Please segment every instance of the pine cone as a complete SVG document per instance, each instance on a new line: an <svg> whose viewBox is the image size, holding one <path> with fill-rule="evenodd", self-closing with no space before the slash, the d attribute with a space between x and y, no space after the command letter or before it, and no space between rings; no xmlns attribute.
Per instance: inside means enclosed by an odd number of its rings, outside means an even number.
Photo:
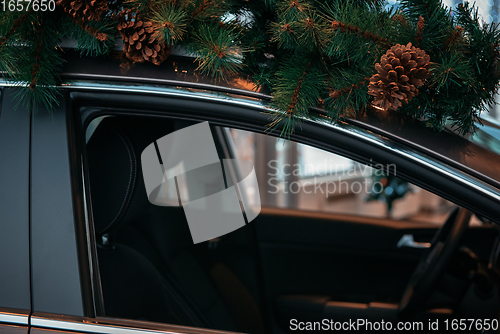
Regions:
<svg viewBox="0 0 500 334"><path fill-rule="evenodd" d="M378 73L372 76L368 88L368 94L374 96L373 104L385 110L395 110L404 103L408 103L414 96L418 94L418 89L430 75L428 69L430 65L430 57L422 50L413 46L410 42L406 46L398 44L392 47L381 58L381 63L378 63L374 66Z"/></svg>
<svg viewBox="0 0 500 334"><path fill-rule="evenodd" d="M132 10L126 9L121 12L118 16L118 28L123 40L123 51L128 59L132 60L134 62L141 62L148 61L158 65L169 57L171 49L166 43L155 36L154 31L154 23L150 21L145 21L141 16L136 14Z"/></svg>
<svg viewBox="0 0 500 334"><path fill-rule="evenodd" d="M83 22L92 21L97 21L101 19L101 17L108 8L108 5L106 1L90 0L57 0L56 4L62 7L65 12L72 16L74 20Z"/></svg>

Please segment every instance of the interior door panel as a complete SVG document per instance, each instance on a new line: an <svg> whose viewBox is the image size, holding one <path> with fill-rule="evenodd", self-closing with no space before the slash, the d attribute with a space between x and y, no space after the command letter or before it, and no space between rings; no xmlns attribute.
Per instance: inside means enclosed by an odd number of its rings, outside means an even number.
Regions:
<svg viewBox="0 0 500 334"><path fill-rule="evenodd" d="M404 235L411 234L418 242L430 242L439 225L427 223L374 218L273 208L263 208L255 224L265 292L272 313L271 317L279 322L282 330L288 330L290 319L302 319L306 321L320 321L324 318L343 320L351 318L382 318L389 319L396 315L397 304L424 250L406 247L397 247L398 243Z"/></svg>
<svg viewBox="0 0 500 334"><path fill-rule="evenodd" d="M403 235L412 234L418 241L429 241L436 230L436 225L428 224L394 221L384 219L366 218L282 209L263 209L256 224L257 234L261 256L262 268L268 296L273 299L279 296L294 294L309 295L326 295L337 301L370 303L375 301L382 302L397 302L401 295L422 253L422 249L398 248L397 244Z"/></svg>
<svg viewBox="0 0 500 334"><path fill-rule="evenodd" d="M398 247L398 243L404 235L412 235L415 241L426 243L430 242L440 225L429 223L353 216L273 208L263 208L255 224L256 234L260 256L265 293L272 311L271 317L279 322L283 331L289 327L290 319L303 319L307 321L320 321L325 318L343 321L350 318L377 319L389 319L398 315L396 311L402 294L424 250L424 248ZM464 244L472 249L483 259L489 255L484 251L490 248L498 232L491 226L480 226L469 229Z"/></svg>

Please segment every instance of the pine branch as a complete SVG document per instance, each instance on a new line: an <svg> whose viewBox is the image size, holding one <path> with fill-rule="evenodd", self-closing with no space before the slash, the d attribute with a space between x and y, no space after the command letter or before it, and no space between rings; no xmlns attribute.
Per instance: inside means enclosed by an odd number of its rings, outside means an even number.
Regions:
<svg viewBox="0 0 500 334"><path fill-rule="evenodd" d="M363 31L358 27L351 25L346 24L343 22L333 20L331 23L331 28L334 30L339 30L343 32L347 32L369 40L373 42L378 44L384 48L388 48L393 45L386 39L376 35L368 31Z"/></svg>
<svg viewBox="0 0 500 334"><path fill-rule="evenodd" d="M328 118L333 121L346 114L353 115L362 110L366 109L369 101L367 82L369 81L370 77L360 77L360 73L353 73L345 71L339 71L340 76L344 78L341 79L330 80L329 84L328 93L324 101L323 108L328 111Z"/></svg>
<svg viewBox="0 0 500 334"><path fill-rule="evenodd" d="M399 13L391 17L391 20L395 22L399 22L401 24L407 29L409 29L409 27L408 20L401 14Z"/></svg>
<svg viewBox="0 0 500 334"><path fill-rule="evenodd" d="M299 79L298 80L297 85L296 85L291 98L290 103L286 112L289 118L294 114L298 99L302 89L303 82L311 65L311 63L309 63Z"/></svg>
<svg viewBox="0 0 500 334"><path fill-rule="evenodd" d="M475 8L467 4L458 6L454 17L439 0L401 0L401 10L386 9L383 0L255 0L120 0L107 4L102 0L57 0L69 17L61 10L51 13L7 13L0 18L0 69L8 71L5 76L19 85L22 99L34 106L40 103L51 105L57 104L56 91L62 60L56 48L59 38L64 34L77 40L77 48L92 56L107 53L114 46L115 25L110 19L111 10L116 12L122 3L125 7L124 13L133 13L117 26L125 42L124 51L130 59L158 64L168 57L171 45L180 43L197 56L198 70L220 80L238 73L251 75L256 82L270 88L273 96L272 105L277 111L271 126L282 126L282 134L289 135L302 118L313 118L308 109L321 103L332 121L343 115L365 109L370 102L366 80L375 73L375 64L383 53L393 45L414 42L432 58L431 78L418 90L419 94L400 107L398 111L423 120L431 127L439 130L448 122L465 132L472 130L480 114L493 102L500 78L500 30L498 25L481 23ZM83 11L84 19L75 14ZM101 20L91 20L101 15Z"/></svg>
<svg viewBox="0 0 500 334"><path fill-rule="evenodd" d="M302 22L299 32L298 40L302 46L312 51L315 49L322 58L322 52L327 44L328 38L331 34L331 30L326 21L320 16L315 14L315 12L311 12Z"/></svg>
<svg viewBox="0 0 500 334"><path fill-rule="evenodd" d="M223 28L205 25L202 25L194 35L193 42L190 46L191 51L199 56L195 59L199 64L198 69L203 73L207 73L213 76L216 80L225 79L236 74L242 65L242 50L238 49L237 44L237 35L231 27L227 28Z"/></svg>
<svg viewBox="0 0 500 334"><path fill-rule="evenodd" d="M108 40L108 36L97 29L91 26L90 26L88 22L85 22L79 19L73 18L75 17L70 16L70 19L89 35L93 37L99 41L104 42Z"/></svg>
<svg viewBox="0 0 500 334"><path fill-rule="evenodd" d="M31 10L27 12L26 12L16 19L11 28L1 39L0 37L0 51L2 48L6 43L10 36L12 36L14 34L24 21L29 13L31 12Z"/></svg>
<svg viewBox="0 0 500 334"><path fill-rule="evenodd" d="M150 0L125 0L124 3L124 7L132 10L138 13L146 13L152 5L152 1Z"/></svg>
<svg viewBox="0 0 500 334"><path fill-rule="evenodd" d="M366 81L361 81L359 85L357 84L352 84L351 86L343 88L339 90L330 90L329 97L333 100L335 100L344 95L352 93L352 91L360 88L360 86L358 85L364 86L366 83ZM368 79L370 78L365 78Z"/></svg>
<svg viewBox="0 0 500 334"><path fill-rule="evenodd" d="M281 0L278 5L278 16L281 21L286 21L288 22L295 21L304 17L308 11L309 13L311 8L310 4L303 0Z"/></svg>
<svg viewBox="0 0 500 334"><path fill-rule="evenodd" d="M431 49L440 49L454 29L453 20L448 9L438 0L401 0L401 7L404 14L408 17L411 22L415 22L416 26L412 26L416 29L407 31L409 40L408 41L415 41L419 47L431 53Z"/></svg>
<svg viewBox="0 0 500 334"><path fill-rule="evenodd" d="M194 18L198 16L202 13L206 11L206 10L212 3L212 1L210 0L203 0L201 4L198 6L197 6L195 10L190 13L191 17Z"/></svg>
<svg viewBox="0 0 500 334"><path fill-rule="evenodd" d="M185 2L185 10L188 16L188 21L198 23L208 23L221 22L222 16L226 13L226 9L227 5L225 0L190 0Z"/></svg>
<svg viewBox="0 0 500 334"><path fill-rule="evenodd" d="M273 113L272 121L268 126L270 131L280 127L282 128L281 135L287 137L294 131L296 123L303 117L310 117L309 108L318 104L321 92L325 90L326 86L326 78L324 74L320 72L316 66L313 54L309 54L307 58L307 62L303 59L291 59L286 62L282 66L276 75L277 77L274 84L272 106L279 112Z"/></svg>
<svg viewBox="0 0 500 334"><path fill-rule="evenodd" d="M278 42L278 46L286 48L291 49L295 48L298 44L298 38L296 32L292 28L291 24L287 23L278 23L272 22L271 25L272 37L271 42Z"/></svg>
<svg viewBox="0 0 500 334"><path fill-rule="evenodd" d="M418 21L419 17L422 16L426 22L433 21L437 23L446 24L449 22L449 17L447 9L444 6L441 1L437 0L401 0L401 7L407 16L411 19Z"/></svg>
<svg viewBox="0 0 500 334"><path fill-rule="evenodd" d="M84 25L85 29L82 29L82 26L73 20L69 16L65 16L64 24L65 30L70 37L77 41L76 49L80 50L84 54L88 56L98 56L107 54L111 50L113 49L114 43L114 37L116 29L116 24L108 18L104 18L99 21L90 21Z"/></svg>
<svg viewBox="0 0 500 334"><path fill-rule="evenodd" d="M456 11L457 17L457 21L461 23L465 28L467 32L473 34L479 32L480 28L479 23L479 18L478 11L470 8L468 3L464 4L460 3L457 7Z"/></svg>
<svg viewBox="0 0 500 334"><path fill-rule="evenodd" d="M463 30L464 29L460 26L457 26L450 36L446 41L443 47L443 51L446 50L447 50L456 44L462 36Z"/></svg>
<svg viewBox="0 0 500 334"><path fill-rule="evenodd" d="M37 30L38 28L37 37L37 45L35 51L35 60L32 71L31 77L31 81L29 87L30 90L33 91L36 85L38 80L38 76L40 67L40 63L42 55L41 53L43 44L42 34L43 30L42 20L41 20L37 22Z"/></svg>
<svg viewBox="0 0 500 334"><path fill-rule="evenodd" d="M187 13L182 9L172 5L168 6L163 6L157 11L155 11L151 17L152 22L156 23L155 28L155 37L160 38L164 41L169 45L171 45L178 41L182 40L183 36L186 32L187 22Z"/></svg>
<svg viewBox="0 0 500 334"><path fill-rule="evenodd" d="M31 111L36 111L37 107L42 103L50 112L58 102L57 97L60 93L56 87L59 81L58 76L61 70L63 61L58 51L55 47L60 37L59 33L61 29L59 20L54 20L53 12L29 12L26 21L30 24L21 26L20 29L23 33L23 38L26 42L16 46L17 55L16 58L16 71L9 74L9 78L20 88L17 93L18 104L25 104Z"/></svg>
<svg viewBox="0 0 500 334"><path fill-rule="evenodd" d="M278 42L278 46L290 49L293 49L300 46L304 42L304 38L300 41L297 39L308 30L306 20L311 19L310 15L311 11L309 4L301 0L283 0L279 2L277 12L277 22L271 22L271 30L273 35L272 40L274 42Z"/></svg>
<svg viewBox="0 0 500 334"><path fill-rule="evenodd" d="M454 53L448 57L443 59L441 63L435 65L432 69L432 75L428 82L428 86L437 91L443 90L446 91L452 91L463 90L460 88L467 88L473 80L473 72L470 65L465 60L462 55L458 53Z"/></svg>
<svg viewBox="0 0 500 334"><path fill-rule="evenodd" d="M343 105L345 101L348 100L353 91L357 90L361 87L356 84L352 84L351 86L343 88L339 90L330 90L327 100L323 102L323 108L327 109L332 110L332 104L336 104L337 110L333 113L329 113L329 117L331 120L335 120L339 117L344 115L348 110L347 114L354 116L356 113L358 111L350 106ZM361 82L361 85L364 86L365 82ZM344 101L338 101L341 97Z"/></svg>
<svg viewBox="0 0 500 334"><path fill-rule="evenodd" d="M415 41L416 42L416 46L419 46L421 41L423 37L423 32L425 25L425 19L421 16L420 15L418 21L417 25Z"/></svg>

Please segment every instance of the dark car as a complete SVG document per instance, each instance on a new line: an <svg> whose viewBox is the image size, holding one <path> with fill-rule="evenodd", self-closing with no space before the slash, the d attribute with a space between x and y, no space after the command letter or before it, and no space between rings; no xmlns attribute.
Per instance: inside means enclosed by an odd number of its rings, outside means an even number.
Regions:
<svg viewBox="0 0 500 334"><path fill-rule="evenodd" d="M97 61L67 56L58 108L50 114L42 105L35 114L18 104L15 85L1 81L0 141L0 332L167 333L214 333L225 331L260 333L349 330L372 331L441 331L450 330L497 332L500 305L498 278L500 245L498 231L500 212L500 128L492 120L469 139L447 130L438 133L412 120L367 113L333 124L321 121L321 110L316 110L318 121L304 120L287 141L265 127L269 122L269 96L251 90L251 84L241 78L215 85L195 73L190 59L174 57L162 66L140 64L121 75L118 61L106 60ZM238 199L245 223L234 231L195 243L179 190L183 187L178 179L172 205L153 204L146 190L143 151L158 139L198 124L208 125L219 158L235 161L225 173L226 188L239 183ZM255 178L243 186L241 161L252 161Z"/></svg>

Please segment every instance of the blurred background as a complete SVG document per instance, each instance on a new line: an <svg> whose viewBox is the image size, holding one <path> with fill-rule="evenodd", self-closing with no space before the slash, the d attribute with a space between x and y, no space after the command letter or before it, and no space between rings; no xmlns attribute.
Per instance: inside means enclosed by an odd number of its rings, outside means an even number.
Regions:
<svg viewBox="0 0 500 334"><path fill-rule="evenodd" d="M261 134L235 129L227 129L234 142L238 159L250 161L254 164L258 184L247 184L245 194L250 202L254 204L260 199L262 208L271 207L303 210L336 214L425 222L439 225L444 223L448 215L456 205L436 195L398 178L396 166L385 166L397 176L383 174L378 170L347 158L306 145ZM474 216L470 223L479 226L482 222Z"/></svg>

